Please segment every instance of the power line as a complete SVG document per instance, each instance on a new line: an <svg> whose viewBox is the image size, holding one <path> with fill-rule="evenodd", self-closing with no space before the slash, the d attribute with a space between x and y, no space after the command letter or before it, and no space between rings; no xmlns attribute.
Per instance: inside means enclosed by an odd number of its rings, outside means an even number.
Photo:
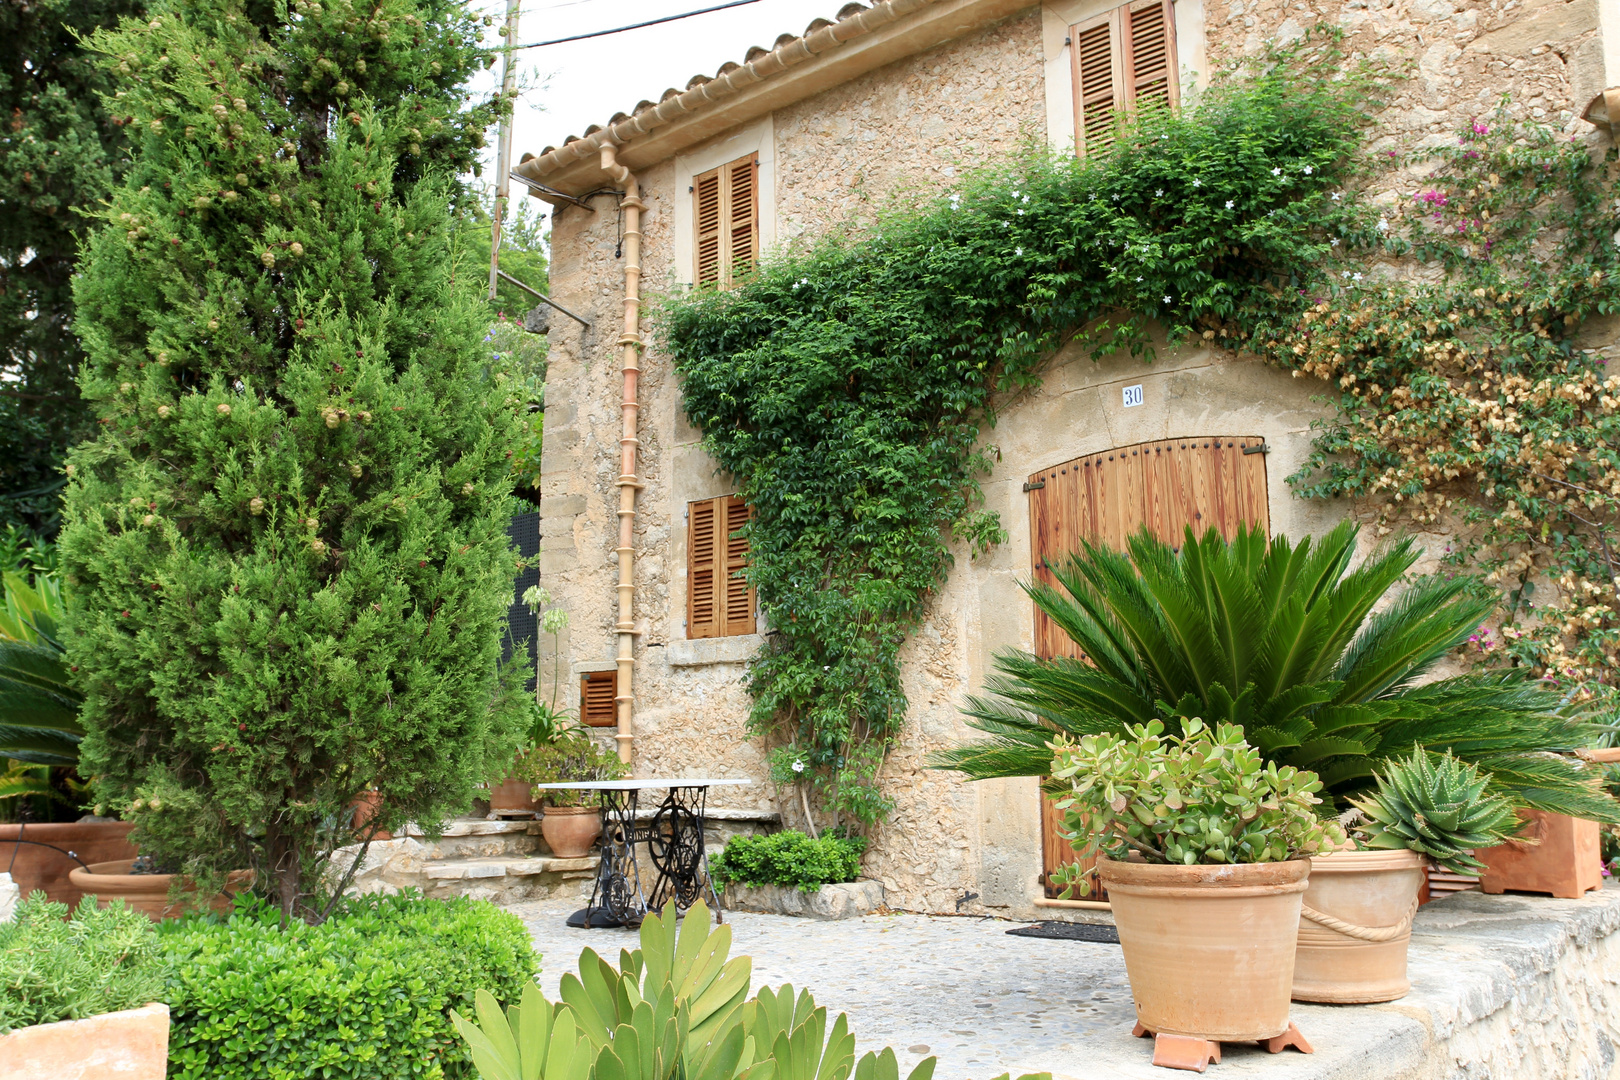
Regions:
<svg viewBox="0 0 1620 1080"><path fill-rule="evenodd" d="M732 0L730 2L682 14L664 17L613 29L582 34L556 39L514 46L515 49L529 49L605 36L680 20L695 16L760 2L758 0Z"/></svg>

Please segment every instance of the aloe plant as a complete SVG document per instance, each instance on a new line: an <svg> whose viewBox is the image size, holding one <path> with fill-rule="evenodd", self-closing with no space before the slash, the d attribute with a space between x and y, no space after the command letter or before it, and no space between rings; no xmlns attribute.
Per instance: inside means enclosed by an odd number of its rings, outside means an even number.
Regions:
<svg viewBox="0 0 1620 1080"><path fill-rule="evenodd" d="M1328 798L1341 799L1369 791L1384 760L1415 745L1450 752L1489 773L1489 786L1523 806L1620 823L1620 804L1592 784L1592 771L1566 753L1589 744L1594 729L1560 712L1560 699L1515 669L1426 681L1440 660L1474 633L1495 602L1473 594L1464 579L1427 578L1412 583L1377 614L1373 612L1421 555L1413 540L1403 540L1352 567L1357 529L1347 522L1317 540L1291 541L1242 528L1230 542L1212 529L1199 539L1189 528L1179 550L1143 532L1130 540L1128 554L1089 544L1052 571L1059 585L1026 585L1036 605L1075 642L1085 659L1041 659L1024 652L1002 653L986 686L992 695L968 699L968 723L991 737L935 755L931 763L978 778L1048 775L1053 737L1110 733L1158 719L1201 717L1209 724L1235 723L1266 760L1318 773Z"/></svg>
<svg viewBox="0 0 1620 1080"><path fill-rule="evenodd" d="M1501 844L1515 833L1520 825L1507 799L1487 793L1488 776L1482 776L1477 768L1447 754L1431 754L1415 748L1410 758L1387 761L1374 793L1352 801L1367 819L1358 829L1366 835L1365 847L1376 849L1407 849L1426 856L1442 869L1457 874L1479 873L1485 866L1474 857L1472 850Z"/></svg>
<svg viewBox="0 0 1620 1080"><path fill-rule="evenodd" d="M809 992L786 986L748 998L751 962L746 956L729 959L730 927L711 928L710 911L701 900L688 911L678 935L675 905L643 920L640 950L622 950L617 969L588 948L580 956L579 973L563 976L560 1002L549 1002L532 983L506 1012L486 990L476 994L477 1024L452 1011L452 1021L470 1047L481 1080L846 1080L900 1080L898 1060L891 1048L855 1059L855 1042L842 1013L828 1026L826 1007L817 1006ZM929 1056L911 1071L906 1080L931 1080L936 1060ZM1050 1074L1036 1074L1019 1080L1050 1080Z"/></svg>

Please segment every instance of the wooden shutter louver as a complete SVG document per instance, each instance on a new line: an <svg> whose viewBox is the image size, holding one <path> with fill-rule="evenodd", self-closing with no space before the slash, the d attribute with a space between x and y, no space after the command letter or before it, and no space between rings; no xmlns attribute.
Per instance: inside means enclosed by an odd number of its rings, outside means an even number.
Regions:
<svg viewBox="0 0 1620 1080"><path fill-rule="evenodd" d="M720 547L717 528L716 499L689 504L688 567L688 638L703 638L721 636L722 630L716 588L721 569L716 563Z"/></svg>
<svg viewBox="0 0 1620 1080"><path fill-rule="evenodd" d="M746 525L752 513L745 502L733 494L688 505L688 601L687 636L694 639L756 633L756 591L741 574L748 562L748 543L745 537L734 535Z"/></svg>
<svg viewBox="0 0 1620 1080"><path fill-rule="evenodd" d="M585 673L581 678L581 702L580 717L583 725L594 727L615 727L617 723L617 671L612 671Z"/></svg>
<svg viewBox="0 0 1620 1080"><path fill-rule="evenodd" d="M712 284L727 288L759 258L759 211L757 155L750 155L693 178L695 254L694 282L699 285Z"/></svg>
<svg viewBox="0 0 1620 1080"><path fill-rule="evenodd" d="M1172 108L1179 103L1178 76L1172 0L1138 0L1070 28L1071 61L1073 72L1077 154L1102 150L1114 142L1116 122L1124 111L1143 101L1158 101Z"/></svg>

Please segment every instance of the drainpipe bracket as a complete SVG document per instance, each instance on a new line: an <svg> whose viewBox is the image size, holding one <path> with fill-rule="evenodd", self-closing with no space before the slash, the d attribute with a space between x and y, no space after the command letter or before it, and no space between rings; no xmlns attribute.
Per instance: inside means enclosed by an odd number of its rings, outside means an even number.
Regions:
<svg viewBox="0 0 1620 1080"><path fill-rule="evenodd" d="M615 344L620 347L627 346L634 346L638 348L644 348L645 346L640 336L638 335L626 333L621 336Z"/></svg>

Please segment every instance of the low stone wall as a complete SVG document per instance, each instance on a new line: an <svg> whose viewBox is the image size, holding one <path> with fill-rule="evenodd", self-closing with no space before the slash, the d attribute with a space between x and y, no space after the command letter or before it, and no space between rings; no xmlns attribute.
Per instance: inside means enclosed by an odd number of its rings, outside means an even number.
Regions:
<svg viewBox="0 0 1620 1080"><path fill-rule="evenodd" d="M870 914L883 905L884 889L880 882L867 880L852 883L825 885L813 892L806 892L795 887L728 885L721 897L724 906L730 910L797 916L826 920L848 919Z"/></svg>

